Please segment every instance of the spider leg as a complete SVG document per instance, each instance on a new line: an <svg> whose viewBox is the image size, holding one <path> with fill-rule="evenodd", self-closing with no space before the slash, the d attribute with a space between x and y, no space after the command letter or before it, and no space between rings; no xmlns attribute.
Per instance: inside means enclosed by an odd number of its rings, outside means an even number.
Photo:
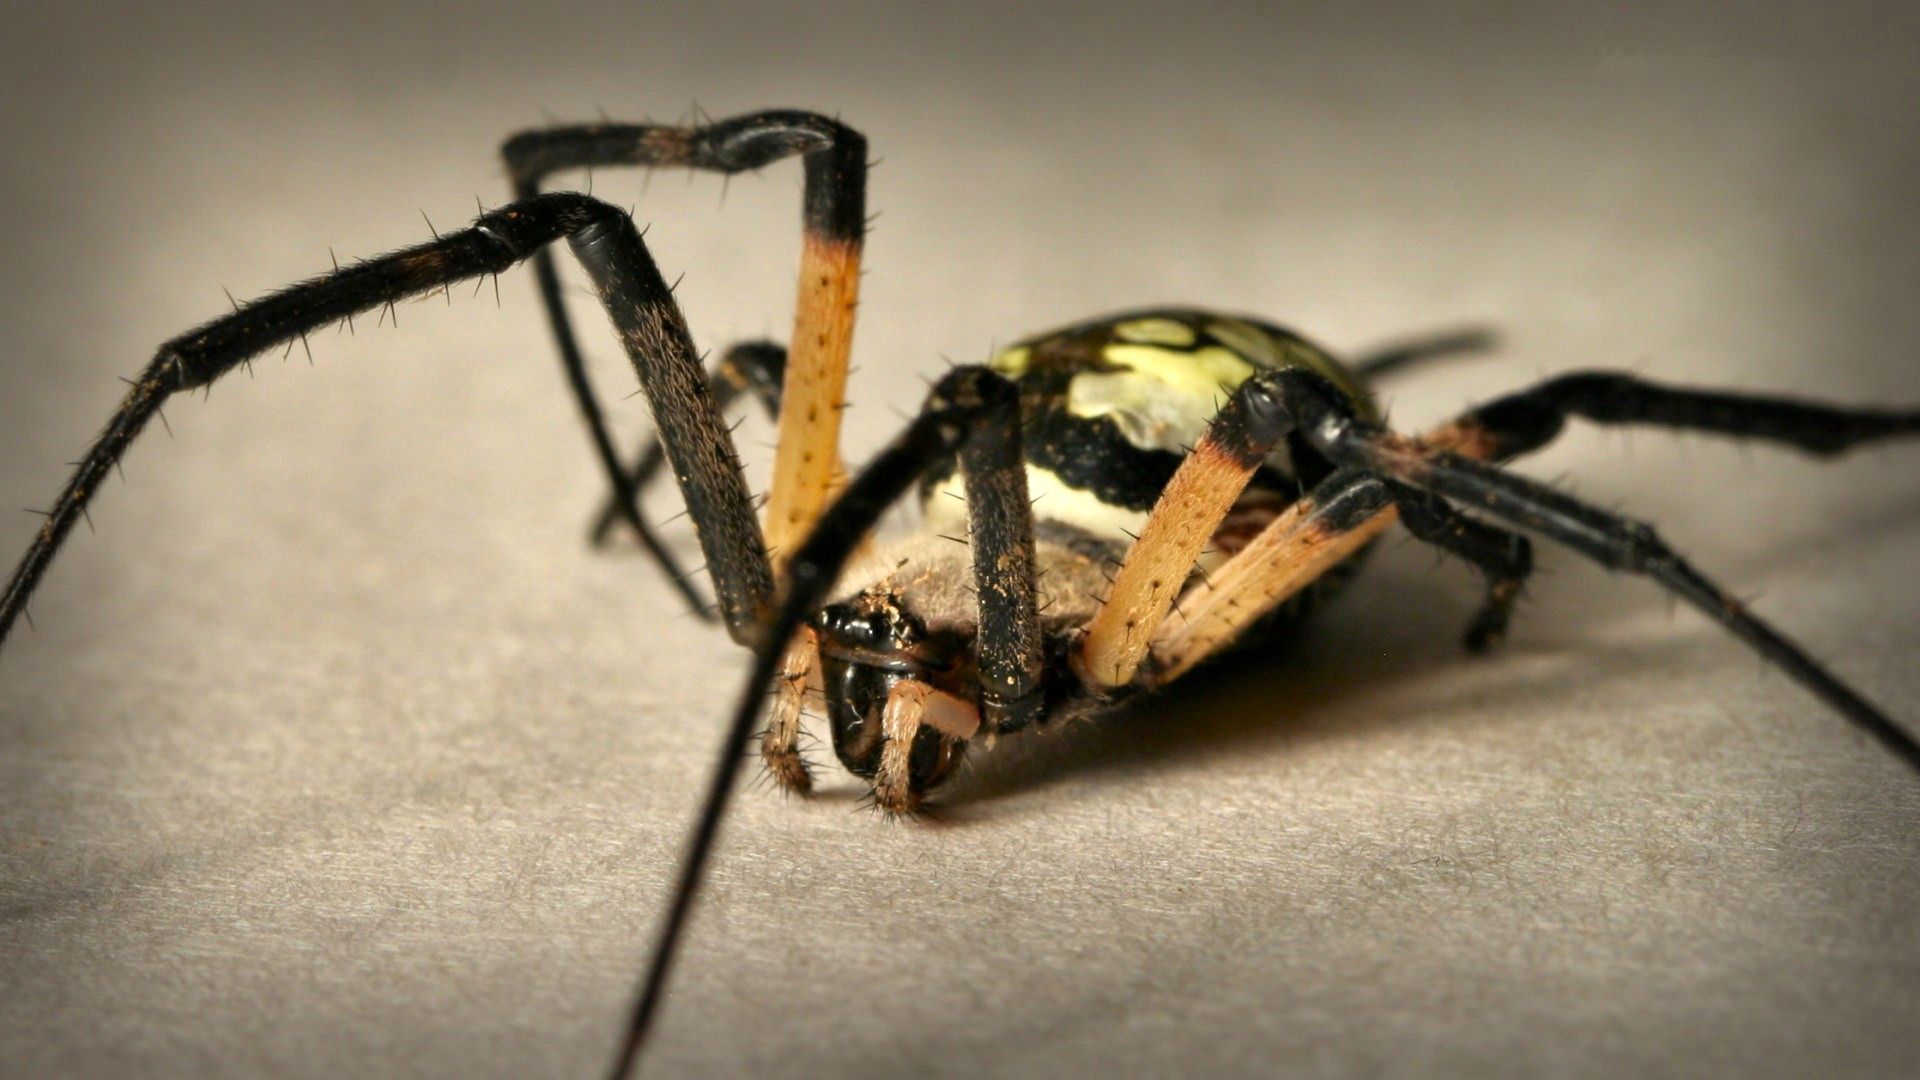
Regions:
<svg viewBox="0 0 1920 1080"><path fill-rule="evenodd" d="M873 784L873 797L876 805L886 814L910 814L919 803L911 782L911 753L926 712L927 700L934 692L931 685L909 678L901 682L890 693L882 711L883 745Z"/></svg>
<svg viewBox="0 0 1920 1080"><path fill-rule="evenodd" d="M521 198L537 193L543 180L558 170L596 165L676 166L730 174L756 170L788 156L801 155L804 161L803 242L791 362L787 372L767 519L767 545L776 552L792 550L818 516L839 477L839 427L853 328L865 226L866 141L859 133L830 118L807 112L779 110L749 114L698 126L598 124L526 132L509 139L502 150ZM648 532L637 507L636 485L620 466L585 374L551 259L536 255L535 273L562 358L623 516L647 542ZM656 543L646 545L671 573L673 567Z"/></svg>
<svg viewBox="0 0 1920 1080"><path fill-rule="evenodd" d="M770 417L778 417L780 389L787 358L785 348L771 341L755 341L732 345L708 372L708 386L717 407L723 414L742 392L749 392L763 404ZM650 433L639 446L630 475L636 498L644 494L665 460L663 447L656 433ZM590 530L590 542L597 547L606 543L614 526L625 518L625 510L616 496L610 496L602 506Z"/></svg>
<svg viewBox="0 0 1920 1080"><path fill-rule="evenodd" d="M1451 454L1409 448L1396 440L1384 439L1357 448L1354 452L1406 482L1471 505L1496 518L1564 544L1604 566L1649 577L1720 624L1915 769L1920 771L1920 743L1783 635L1749 612L1744 603L1702 574L1670 548L1649 525L1596 508L1530 479Z"/></svg>
<svg viewBox="0 0 1920 1080"><path fill-rule="evenodd" d="M960 368L947 376L948 395L971 406L970 430L960 446L959 457L968 509L968 540L972 556L979 618L975 649L981 693L981 717L990 730L1007 733L1027 726L1041 716L1044 657L1037 601L1034 528L1017 392L1012 385L980 368Z"/></svg>
<svg viewBox="0 0 1920 1080"><path fill-rule="evenodd" d="M1359 468L1464 505L1507 524L1561 543L1606 567L1647 576L1718 623L1916 770L1920 770L1920 744L1878 709L1678 555L1646 524L1597 508L1539 482L1396 434L1355 417L1337 390L1310 376L1285 383L1288 410L1299 419L1301 432L1315 448L1340 465ZM1856 429L1833 436L1817 435L1811 413L1838 411L1773 401L1764 428L1778 438L1836 450L1861 439L1915 430L1909 414L1852 414ZM1714 430L1749 430L1755 410L1744 409L1731 416L1702 410L1717 396L1665 391L1649 396L1651 401L1681 401L1691 419L1713 418Z"/></svg>
<svg viewBox="0 0 1920 1080"><path fill-rule="evenodd" d="M1544 446L1562 431L1568 419L1576 416L1604 424L1642 424L1778 442L1819 456L1837 455L1859 444L1891 437L1920 435L1920 411L1844 407L1789 398L1663 386L1623 373L1589 371L1563 375L1475 408L1427 440L1477 459L1502 462Z"/></svg>
<svg viewBox="0 0 1920 1080"><path fill-rule="evenodd" d="M1156 502L1139 537L1131 544L1102 606L1089 623L1072 657L1078 676L1090 686L1113 688L1131 683L1157 631L1192 574L1194 564L1249 481L1279 441L1294 428L1294 418L1287 408L1283 382L1299 374L1291 368L1260 373L1241 384L1212 420L1202 438L1185 457Z"/></svg>
<svg viewBox="0 0 1920 1080"><path fill-rule="evenodd" d="M1397 519L1400 509L1386 483L1366 470L1342 467L1285 510L1239 552L1185 592L1178 603L1181 618L1164 620L1153 635L1151 677L1161 684L1172 682L1197 664L1232 647L1251 626L1282 605L1304 595L1305 589L1351 559Z"/></svg>
<svg viewBox="0 0 1920 1080"><path fill-rule="evenodd" d="M1302 368L1263 372L1241 384L1184 460L1155 505L1140 536L1128 550L1102 608L1089 623L1072 660L1081 678L1090 685L1110 688L1130 684L1159 637L1174 601L1190 580L1195 563L1248 482L1278 442L1296 429L1298 401L1328 385ZM1323 514L1312 519L1289 558L1329 548L1351 554L1386 525L1352 536L1375 511L1396 507L1410 512L1410 526L1416 535L1474 563L1489 577L1489 600L1468 631L1469 648L1484 649L1504 630L1510 608L1531 566L1531 552L1524 539L1464 517L1439 499L1403 484L1381 488L1338 475L1322 482L1319 492L1338 493L1332 503L1321 497ZM1253 615L1263 615L1272 606L1251 601L1275 589L1272 577L1292 564L1281 552L1264 549L1240 552L1215 574L1210 593L1248 605L1249 620L1230 617L1217 620L1236 637ZM1157 657L1155 665L1184 667L1231 640L1218 634ZM1259 568L1230 589L1220 577L1236 565ZM1287 512L1262 532L1280 537L1297 519Z"/></svg>
<svg viewBox="0 0 1920 1080"><path fill-rule="evenodd" d="M1622 373L1580 373L1562 376L1479 407L1426 435L1420 445L1476 460L1505 460L1547 444L1573 415L1608 423L1639 423L1771 439L1817 453L1834 454L1864 441L1920 432L1920 411L1859 409L1771 397L1663 387ZM1161 628L1152 645L1157 679L1168 680L1233 643L1252 622L1294 597L1340 560L1308 557L1328 546L1355 552L1399 516L1404 506L1390 502L1375 517L1355 524L1351 533L1328 529L1321 506L1333 491L1325 484L1267 528L1253 543L1181 598L1182 623ZM1497 605L1491 603L1469 632L1469 647L1483 626L1490 632L1498 626ZM1460 552L1489 572L1490 602L1501 585L1497 572L1466 551ZM1495 543L1474 541L1470 546L1487 554L1498 554Z"/></svg>
<svg viewBox="0 0 1920 1080"><path fill-rule="evenodd" d="M1388 345L1358 357L1351 365L1352 370L1364 381L1370 382L1432 359L1490 351L1497 345L1498 339L1492 331L1484 328L1467 328Z"/></svg>
<svg viewBox="0 0 1920 1080"><path fill-rule="evenodd" d="M771 591L771 572L736 454L707 390L684 320L628 215L586 195L554 194L533 197L481 215L470 228L437 237L433 242L352 264L244 305L161 346L78 466L0 597L0 642L23 612L35 587L106 475L171 394L206 385L256 355L350 316L476 276L500 273L563 236L590 274L635 367L666 444L715 578L721 608L736 639L748 639Z"/></svg>
<svg viewBox="0 0 1920 1080"><path fill-rule="evenodd" d="M799 748L804 696L810 684L818 685L818 641L811 627L801 627L787 651L775 680L767 725L760 738L760 756L769 776L783 790L804 795L812 791L811 772Z"/></svg>
<svg viewBox="0 0 1920 1080"><path fill-rule="evenodd" d="M533 257L533 268L540 292L547 306L568 383L585 422L596 453L612 485L617 506L644 549L655 559L668 579L701 618L710 618L707 604L693 585L691 579L644 518L638 504L637 486L622 468L601 408L587 374L576 339L561 305L557 267L550 251L543 246ZM537 188L527 187L516 193L523 199L537 194Z"/></svg>
<svg viewBox="0 0 1920 1080"><path fill-rule="evenodd" d="M845 565L884 512L927 471L958 453L963 467L972 470L1003 456L1004 430L1018 431L1018 390L984 367L962 367L948 373L934 388L922 413L842 489L786 565L782 592L768 620L710 774L710 780L611 1075L617 1078L630 1074L664 990L677 945L700 884L769 685L791 653L790 642L827 598ZM1022 671L1038 673L1041 660L1032 586L1032 525L1026 497L1024 467L976 486L971 470L967 478L976 568L988 563L1014 571L997 575L991 590L982 574L982 688L1012 673L1011 691L1017 693ZM1022 622L1032 625L1030 656L1019 646L987 649L988 624L1013 626L996 632L1018 641L1028 638ZM1002 688L996 692L1008 716L1018 717L1023 701ZM917 711L896 716L896 727L919 721ZM1011 594L1007 603L988 600L994 590ZM1014 442L1013 461L1020 461L1018 442ZM996 515L1008 519L1005 529L995 521Z"/></svg>
<svg viewBox="0 0 1920 1080"><path fill-rule="evenodd" d="M1388 486L1403 523L1415 537L1458 556L1478 567L1486 578L1488 590L1485 603L1470 624L1464 641L1470 652L1484 653L1504 636L1514 605L1532 569L1532 547L1525 536L1485 524L1463 513L1443 499L1407 485L1397 483Z"/></svg>

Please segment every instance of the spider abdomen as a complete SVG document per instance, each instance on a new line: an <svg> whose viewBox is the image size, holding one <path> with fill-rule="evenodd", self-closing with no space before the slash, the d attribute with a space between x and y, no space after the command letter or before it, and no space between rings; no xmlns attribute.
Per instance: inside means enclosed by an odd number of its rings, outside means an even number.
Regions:
<svg viewBox="0 0 1920 1080"><path fill-rule="evenodd" d="M1218 410L1239 386L1259 371L1299 366L1324 376L1349 397L1361 415L1376 414L1365 385L1323 350L1288 330L1260 321L1184 307L1132 311L1032 336L997 353L987 365L1020 386L1028 486L1037 529L1123 550L1140 532L1159 495ZM1331 468L1299 440L1286 440L1270 455L1225 523L1208 560L1224 559ZM947 469L922 486L927 523L939 531L965 529L965 491L958 470Z"/></svg>

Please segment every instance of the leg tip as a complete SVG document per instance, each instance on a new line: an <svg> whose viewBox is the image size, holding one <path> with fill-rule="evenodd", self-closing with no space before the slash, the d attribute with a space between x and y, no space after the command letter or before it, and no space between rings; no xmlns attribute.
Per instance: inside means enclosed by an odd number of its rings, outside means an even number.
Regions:
<svg viewBox="0 0 1920 1080"><path fill-rule="evenodd" d="M811 773L798 751L763 751L762 759L768 773L776 784L784 791L803 796L812 794Z"/></svg>
<svg viewBox="0 0 1920 1080"><path fill-rule="evenodd" d="M877 785L871 790L870 807L890 821L919 819L925 810L923 797L917 793L904 790L895 790L883 785Z"/></svg>

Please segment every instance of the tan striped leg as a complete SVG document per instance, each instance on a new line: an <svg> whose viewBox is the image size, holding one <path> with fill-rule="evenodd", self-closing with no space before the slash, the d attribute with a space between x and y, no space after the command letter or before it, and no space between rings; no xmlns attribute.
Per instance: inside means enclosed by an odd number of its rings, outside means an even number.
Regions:
<svg viewBox="0 0 1920 1080"><path fill-rule="evenodd" d="M1311 495L1290 506L1242 550L1179 599L1180 619L1161 622L1150 645L1156 681L1170 682L1238 640L1250 626L1356 553L1399 519L1399 508L1371 481L1338 474ZM1498 446L1481 425L1469 419L1443 425L1417 444L1422 448L1485 460Z"/></svg>
<svg viewBox="0 0 1920 1080"><path fill-rule="evenodd" d="M838 444L857 303L862 241L858 234L836 237L816 231L810 221L803 247L795 325L783 389L771 489L766 513L765 536L777 568L804 538L832 495L842 471Z"/></svg>
<svg viewBox="0 0 1920 1080"><path fill-rule="evenodd" d="M783 577L787 558L800 547L844 477L838 445L856 311L864 233L867 145L863 136L836 124L834 140L805 158L806 180L803 213L803 239L794 330L783 387L772 479L763 532L776 577ZM810 637L795 640L787 661L804 671L818 669L817 647ZM792 726L797 738L797 708Z"/></svg>
<svg viewBox="0 0 1920 1080"><path fill-rule="evenodd" d="M1399 517L1377 479L1352 478L1352 485L1321 499L1305 498L1289 507L1245 548L1180 599L1181 618L1162 621L1151 645L1155 681L1172 682L1198 663L1232 645L1256 622L1382 533ZM1344 483L1350 478L1344 474L1326 483Z"/></svg>
<svg viewBox="0 0 1920 1080"><path fill-rule="evenodd" d="M1283 383L1296 373L1277 370L1246 381L1211 422L1203 438L1185 458L1154 507L1138 540L1129 548L1103 606L1090 622L1073 659L1081 678L1090 685L1116 687L1131 684L1155 634L1198 559L1252 476L1292 423L1279 403L1284 399Z"/></svg>
<svg viewBox="0 0 1920 1080"><path fill-rule="evenodd" d="M770 776L783 789L804 795L811 792L811 774L798 748L804 699L809 687L819 685L817 640L812 628L803 628L794 638L775 681L767 728L761 737L761 756Z"/></svg>
<svg viewBox="0 0 1920 1080"><path fill-rule="evenodd" d="M917 807L920 798L911 785L911 754L934 687L915 680L902 680L890 693L882 714L883 745L878 769L873 780L873 794L878 807L888 813L908 813Z"/></svg>
<svg viewBox="0 0 1920 1080"><path fill-rule="evenodd" d="M867 142L860 133L826 116L793 110L771 110L690 127L604 123L527 132L510 139L503 150L519 191L530 197L547 177L559 170L608 165L680 166L729 174L756 170L791 155L800 154L804 163L803 239L794 333L784 382L772 487L763 532L776 572L811 528L841 476L838 437L856 306L866 214ZM615 457L598 409L585 382L584 368L552 266L543 254L537 264L542 294L566 367L578 393L622 511L671 574L672 559L652 536L638 513L634 481Z"/></svg>

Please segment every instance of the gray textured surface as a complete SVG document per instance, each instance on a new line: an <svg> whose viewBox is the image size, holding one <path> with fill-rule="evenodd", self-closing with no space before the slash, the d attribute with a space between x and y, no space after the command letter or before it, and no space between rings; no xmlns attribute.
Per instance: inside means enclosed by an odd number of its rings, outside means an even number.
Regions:
<svg viewBox="0 0 1920 1080"><path fill-rule="evenodd" d="M4 288L0 288L0 506L39 505L153 344L244 296L425 234L415 208L450 226L504 193L492 146L541 118L798 104L842 111L882 155L849 445L870 450L941 363L1049 324L1140 301L1197 301L1272 315L1341 347L1469 318L1504 328L1505 352L1397 384L1394 416L1411 427L1542 373L1586 364L1868 401L1917 399L1915 21L1886 8L1785 16L1207 13L1114 9L1067 14L702 4L681 12L390 11L5 13ZM857 814L844 776L812 803L741 797L658 1034L661 1074L1020 1075L1227 1073L1327 1076L1883 1075L1920 1072L1920 792L1910 777L1694 616L1554 552L1504 655L1471 663L1454 646L1473 599L1469 575L1402 544L1271 669L1222 673L1112 729L1056 737L983 768L932 825L896 828ZM629 554L589 556L578 541L597 483L543 338L526 275L491 293L403 307L399 326L331 340L172 408L62 559L0 671L0 1068L9 1075L592 1075L612 1040L741 659ZM1908 723L1920 722L1920 450L1888 448L1832 467L1695 440L1579 433L1528 468L1645 516ZM596 176L598 193L635 203L704 343L785 330L798 178L789 168L733 184L722 215L717 181ZM629 379L595 320L587 338L616 397ZM9 559L33 529L26 516L0 523Z"/></svg>

